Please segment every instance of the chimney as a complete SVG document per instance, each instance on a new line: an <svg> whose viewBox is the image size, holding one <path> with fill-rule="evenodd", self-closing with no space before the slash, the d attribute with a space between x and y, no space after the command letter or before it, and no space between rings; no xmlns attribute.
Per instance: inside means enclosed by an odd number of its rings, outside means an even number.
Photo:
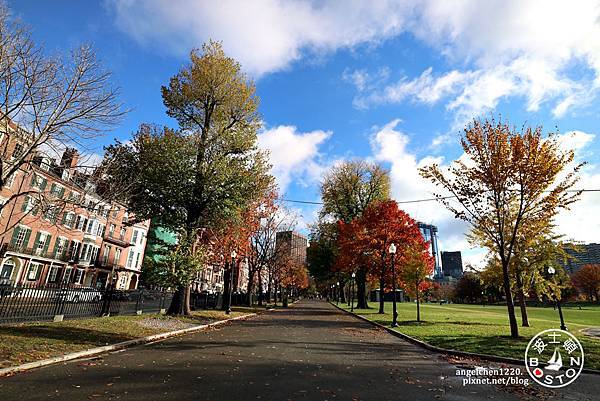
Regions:
<svg viewBox="0 0 600 401"><path fill-rule="evenodd" d="M61 159L60 166L67 169L76 167L79 159L79 155L77 149L73 148L66 148L63 154Z"/></svg>

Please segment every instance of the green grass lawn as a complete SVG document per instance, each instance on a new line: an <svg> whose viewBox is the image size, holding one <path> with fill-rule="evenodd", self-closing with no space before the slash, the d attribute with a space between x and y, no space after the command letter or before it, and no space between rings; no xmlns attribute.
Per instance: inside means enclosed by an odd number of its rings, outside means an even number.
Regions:
<svg viewBox="0 0 600 401"><path fill-rule="evenodd" d="M515 340L510 337L506 307L456 304L421 304L421 323L416 323L416 303L398 303L398 331L436 346L450 349L516 358L520 359L524 357L525 348L528 342L536 333L545 329L560 328L558 312L551 307L528 307L530 327L519 327L520 338ZM583 334L580 330L590 327L600 327L600 306L584 306L581 310L576 307L562 307L567 327L582 343L586 357L585 368L600 369L600 339L590 337ZM373 309L354 309L356 313L378 323L390 326L392 319L392 302L385 304L385 315L378 314L378 303L370 302L369 306ZM517 319L520 323L520 313L517 307ZM350 308L340 303L340 307Z"/></svg>
<svg viewBox="0 0 600 401"><path fill-rule="evenodd" d="M206 310L194 311L191 316L183 317L172 317L156 314L146 314L131 316L121 316L68 320L61 322L46 322L0 325L0 368L12 366L100 346L111 344L160 333L208 323L257 311L264 311L264 308L234 307L231 315L226 315L224 311L214 310Z"/></svg>

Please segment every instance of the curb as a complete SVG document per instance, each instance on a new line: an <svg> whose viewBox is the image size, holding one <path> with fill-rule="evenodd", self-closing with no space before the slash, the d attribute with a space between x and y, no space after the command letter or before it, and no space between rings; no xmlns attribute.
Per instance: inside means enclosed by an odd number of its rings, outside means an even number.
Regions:
<svg viewBox="0 0 600 401"><path fill-rule="evenodd" d="M140 345L165 339L172 337L222 325L229 322L240 320L256 316L258 313L250 313L248 314L239 316L203 325L199 325L182 329L148 336L122 342L110 345L93 348L68 354L50 358L11 367L0 369L0 377L58 363L92 356L112 351L119 350L138 345Z"/></svg>
<svg viewBox="0 0 600 401"><path fill-rule="evenodd" d="M505 363L524 366L525 364L523 360L505 357L475 353L443 348L435 346L400 332L376 322L372 321L365 317L346 310L330 302L334 307L348 314L382 329L395 336L416 345L433 352L456 356L477 358L494 362ZM600 375L600 370L583 368L581 372L591 374Z"/></svg>

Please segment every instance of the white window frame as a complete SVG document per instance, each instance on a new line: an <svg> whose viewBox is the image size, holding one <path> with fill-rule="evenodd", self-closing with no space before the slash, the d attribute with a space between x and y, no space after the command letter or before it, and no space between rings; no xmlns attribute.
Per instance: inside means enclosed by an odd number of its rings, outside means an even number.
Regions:
<svg viewBox="0 0 600 401"><path fill-rule="evenodd" d="M23 244L27 231L31 234L31 228L26 226L19 226L19 233L15 241L15 246L16 248L20 248L25 244Z"/></svg>
<svg viewBox="0 0 600 401"><path fill-rule="evenodd" d="M39 270L42 266L42 264L40 263L34 262L30 262L28 268L26 278L27 281L35 281L38 274ZM31 269L34 268L35 266L35 269ZM33 278L30 277L34 276L33 277ZM33 275L31 274L34 273Z"/></svg>
<svg viewBox="0 0 600 401"><path fill-rule="evenodd" d="M42 231L39 232L40 235L36 244L34 244L34 248L33 250L36 255L41 255L46 245L47 240L48 242L49 233Z"/></svg>

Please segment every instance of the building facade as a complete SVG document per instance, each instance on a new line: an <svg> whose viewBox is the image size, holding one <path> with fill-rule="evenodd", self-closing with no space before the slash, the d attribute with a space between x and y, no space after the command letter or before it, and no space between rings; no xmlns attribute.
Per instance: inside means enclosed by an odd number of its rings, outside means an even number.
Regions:
<svg viewBox="0 0 600 401"><path fill-rule="evenodd" d="M0 217L0 257L0 283L43 285L49 284L60 285L66 284L102 288L112 283L119 289L137 289L150 221L134 222L123 204L105 201L98 193L96 185L99 178L84 172L78 166L78 152L73 149L66 149L59 163L45 155L34 155L10 177L0 191L0 200L4 205ZM18 142L4 147L2 160L10 160L20 148Z"/></svg>
<svg viewBox="0 0 600 401"><path fill-rule="evenodd" d="M576 272L586 265L591 264L600 264L600 244L596 243L592 243L588 244L568 244L563 248L570 257L566 262L567 263L562 262L566 271L571 274Z"/></svg>
<svg viewBox="0 0 600 401"><path fill-rule="evenodd" d="M452 277L457 279L463 276L462 256L460 251L441 251L441 257L443 272L444 277Z"/></svg>
<svg viewBox="0 0 600 401"><path fill-rule="evenodd" d="M276 233L276 248L278 257L297 264L306 264L306 259L308 243L308 238L294 231L283 231Z"/></svg>

